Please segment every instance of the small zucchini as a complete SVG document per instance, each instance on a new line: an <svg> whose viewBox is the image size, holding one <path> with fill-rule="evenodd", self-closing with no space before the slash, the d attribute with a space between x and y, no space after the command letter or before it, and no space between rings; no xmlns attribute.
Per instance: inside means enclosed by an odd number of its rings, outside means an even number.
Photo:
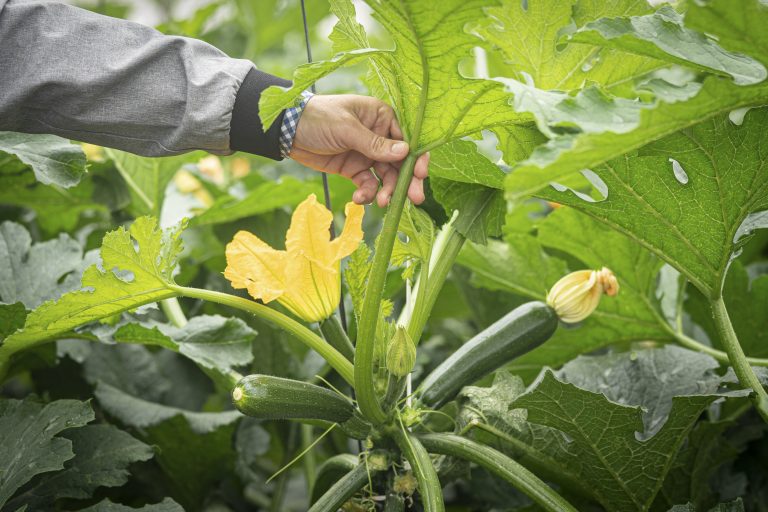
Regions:
<svg viewBox="0 0 768 512"><path fill-rule="evenodd" d="M521 305L481 332L466 343L428 375L421 384L420 401L426 406L437 408L452 400L463 387L476 381L514 359L539 346L553 335L558 325L558 318L554 310L542 302L536 301Z"/></svg>
<svg viewBox="0 0 768 512"><path fill-rule="evenodd" d="M309 383L266 375L256 375L245 376L237 384L232 393L234 405L244 414L261 419L291 419L324 420L337 423L343 423L353 417L354 406L346 399L331 390Z"/></svg>

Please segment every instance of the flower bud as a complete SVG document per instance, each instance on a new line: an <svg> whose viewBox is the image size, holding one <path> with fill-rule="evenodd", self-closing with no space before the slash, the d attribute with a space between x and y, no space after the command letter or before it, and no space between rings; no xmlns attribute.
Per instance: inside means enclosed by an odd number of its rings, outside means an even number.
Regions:
<svg viewBox="0 0 768 512"><path fill-rule="evenodd" d="M554 309L561 321L568 323L580 322L589 316L597 307L603 294L614 296L619 292L619 284L611 269L604 267L599 270L585 270L573 272L560 279L549 292L546 299L547 304Z"/></svg>
<svg viewBox="0 0 768 512"><path fill-rule="evenodd" d="M386 367L391 374L397 377L405 377L411 372L415 364L416 356L416 347L406 330L402 327L398 327L393 337L388 344L386 358Z"/></svg>

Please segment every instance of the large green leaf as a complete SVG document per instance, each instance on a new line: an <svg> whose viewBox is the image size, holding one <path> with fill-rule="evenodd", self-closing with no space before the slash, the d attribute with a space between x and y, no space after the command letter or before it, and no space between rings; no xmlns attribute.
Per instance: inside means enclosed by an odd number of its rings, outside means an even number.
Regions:
<svg viewBox="0 0 768 512"><path fill-rule="evenodd" d="M181 250L180 226L163 233L152 218L143 217L136 220L127 231L122 227L105 235L101 250L101 268L95 265L88 268L83 275L82 282L83 289L65 294L57 300L44 303L28 315L23 329L6 338L3 348L14 352L26 344L45 339L49 339L82 325L132 309L138 306L174 296L172 274L176 264L176 259Z"/></svg>
<svg viewBox="0 0 768 512"><path fill-rule="evenodd" d="M729 50L743 53L757 59L768 67L768 35L763 28L768 24L768 4L763 0L709 0L705 2L694 2L688 5L685 17L686 26L717 38L718 44Z"/></svg>
<svg viewBox="0 0 768 512"><path fill-rule="evenodd" d="M484 39L500 49L508 65L505 76L526 82L530 79L539 89L572 90L581 88L588 82L596 82L605 87L619 86L662 66L663 62L614 50L574 45L559 48L559 39L563 33L602 17L648 14L651 10L646 0L617 0L609 1L571 0L531 0L524 2L513 0L503 0L502 6L486 8L488 19L480 22L472 29Z"/></svg>
<svg viewBox="0 0 768 512"><path fill-rule="evenodd" d="M511 123L518 123L528 119L507 106L509 96L500 84L493 81L467 78L459 74L459 65L479 42L475 36L465 31L467 24L484 17L483 8L495 4L484 0L449 0L436 9L430 4L416 0L404 0L397 2L370 0L368 3L376 20L380 22L394 40L395 49L387 52L372 52L370 61L374 75L381 81L380 87L389 102L396 110L401 125L407 136L420 124L421 128L418 141L411 141L417 151L435 147L452 139L476 133L484 129ZM340 28L334 32L334 42L338 48L344 48L348 51L364 49L370 46L364 33L354 19L354 11L348 0L334 0L332 9L340 18ZM302 92L297 87L292 90L273 89L262 95L260 110L265 119L272 118ZM311 69L329 71L335 68L334 64L315 63ZM301 67L296 76L304 87L301 74L309 72ZM312 79L319 78L322 74L313 72ZM333 58L338 61L347 57L337 56Z"/></svg>
<svg viewBox="0 0 768 512"><path fill-rule="evenodd" d="M683 17L669 6L664 6L651 15L620 18L604 18L588 24L567 39L572 42L587 43L614 48L711 72L732 77L735 83L745 85L762 82L768 75L765 67L759 62L747 56L725 50L713 39L703 34L687 28L683 24ZM736 11L731 3L729 11ZM750 0L752 4L757 5L757 0ZM763 32L757 29L757 34Z"/></svg>
<svg viewBox="0 0 768 512"><path fill-rule="evenodd" d="M577 475L600 503L609 510L648 510L660 488L677 452L702 411L720 396L708 387L695 390L696 394L682 395L691 389L686 381L682 390L675 390L670 386L659 399L669 403L669 415L650 432L643 423L643 409L632 402L653 398L631 390L641 390L643 385L650 389L667 386L667 373L687 364L689 358L695 354L679 348L672 353L665 349L667 353L660 360L670 359L660 368L635 361L639 354L624 354L625 364L636 369L632 383L624 376L621 365L615 367L601 362L598 379L602 376L614 398L634 406L620 405L603 395L582 389L558 379L551 371L546 371L529 391L515 400L511 406L526 409L529 422L559 430L563 435L534 439L534 448L542 451ZM588 367L592 377L584 376L579 383L591 382L604 393L607 386L594 381L595 371ZM710 378L716 384L718 379Z"/></svg>
<svg viewBox="0 0 768 512"><path fill-rule="evenodd" d="M630 132L616 133L609 131L558 135L545 144L536 149L528 159L517 166L506 180L507 197L512 200L519 200L533 194L537 194L549 188L551 182L564 182L584 169L592 168L681 130L741 107L768 103L768 86L764 83L751 86L736 86L728 79L710 76L704 83L698 94L688 101L680 101L675 97L672 101L660 99L655 107L640 111L638 123Z"/></svg>
<svg viewBox="0 0 768 512"><path fill-rule="evenodd" d="M125 484L129 478L128 466L135 462L149 460L154 454L152 448L113 426L105 425L86 425L86 426L65 432L62 436L70 440L75 454L74 458L66 462L63 470L47 474L33 486L11 500L8 505L10 510L15 510L22 506L27 506L29 510L41 510L50 508L56 500L65 498L80 499L89 499L98 487L116 487Z"/></svg>
<svg viewBox="0 0 768 512"><path fill-rule="evenodd" d="M38 181L48 185L56 185L66 188L76 185L86 171L86 158L80 146L72 144L65 139L51 135L36 135L11 132L0 132L0 165L7 165L9 161L4 154L11 155L32 168Z"/></svg>
<svg viewBox="0 0 768 512"><path fill-rule="evenodd" d="M65 462L75 457L70 440L56 436L64 430L85 425L94 419L94 414L89 404L74 400L61 400L45 405L28 400L0 400L0 436L3 441L0 445L0 506L1 508L16 491L37 474L63 469Z"/></svg>
<svg viewBox="0 0 768 512"><path fill-rule="evenodd" d="M636 153L629 153L593 169L608 186L608 198L602 201L586 202L566 191L546 190L540 195L582 210L639 242L675 267L706 294L718 294L729 262L738 247L733 243L742 223L751 212L768 208L768 139L763 135L768 119L768 108L749 111L740 127L724 116L718 116L648 145Z"/></svg>
<svg viewBox="0 0 768 512"><path fill-rule="evenodd" d="M7 221L0 224L0 302L10 303L21 302L29 309L33 309L46 301L57 298L63 294L78 288L81 274L84 266L82 249L79 243L63 233L58 238L34 244L27 230L22 225Z"/></svg>

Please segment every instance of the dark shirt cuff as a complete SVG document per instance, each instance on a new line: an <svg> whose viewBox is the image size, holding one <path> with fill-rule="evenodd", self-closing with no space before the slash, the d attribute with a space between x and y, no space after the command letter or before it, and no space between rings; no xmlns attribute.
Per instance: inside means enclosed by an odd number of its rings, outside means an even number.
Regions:
<svg viewBox="0 0 768 512"><path fill-rule="evenodd" d="M262 129L262 125L259 115L259 101L262 91L273 85L288 87L292 86L290 81L265 73L254 68L246 76L238 91L234 105L230 129L230 148L234 151L243 151L277 160L282 160L280 145L281 126L283 122L284 110L266 132Z"/></svg>

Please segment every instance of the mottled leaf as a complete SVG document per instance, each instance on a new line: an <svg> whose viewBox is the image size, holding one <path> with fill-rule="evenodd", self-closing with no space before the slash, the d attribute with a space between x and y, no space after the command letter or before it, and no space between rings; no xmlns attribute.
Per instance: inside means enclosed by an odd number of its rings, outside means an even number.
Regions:
<svg viewBox="0 0 768 512"><path fill-rule="evenodd" d="M86 158L80 146L71 143L67 140L53 135L38 135L9 132L0 132L0 160L3 153L13 156L25 164L31 167L38 181L48 185L56 185L66 188L76 185L86 171Z"/></svg>

